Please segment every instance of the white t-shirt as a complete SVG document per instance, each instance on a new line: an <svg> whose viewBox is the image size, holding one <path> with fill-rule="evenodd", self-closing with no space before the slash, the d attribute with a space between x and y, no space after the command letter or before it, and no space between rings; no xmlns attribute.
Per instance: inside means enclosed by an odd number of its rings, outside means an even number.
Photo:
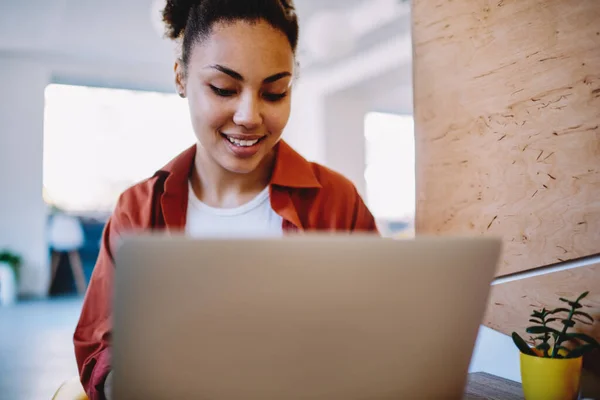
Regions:
<svg viewBox="0 0 600 400"><path fill-rule="evenodd" d="M283 232L282 225L283 221L281 216L274 212L270 206L269 185L252 200L236 208L217 208L206 205L197 198L190 184L189 189L188 204L186 218L186 234L193 237L232 237L282 236Z"/></svg>

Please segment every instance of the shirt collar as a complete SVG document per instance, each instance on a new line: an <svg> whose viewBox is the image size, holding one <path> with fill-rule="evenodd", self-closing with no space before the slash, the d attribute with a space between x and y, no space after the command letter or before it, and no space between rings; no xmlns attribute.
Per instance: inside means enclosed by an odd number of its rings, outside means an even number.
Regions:
<svg viewBox="0 0 600 400"><path fill-rule="evenodd" d="M292 188L320 188L322 187L315 174L311 163L290 147L285 141L281 140L276 147L277 154L275 162L273 174L271 180L271 185L275 185Z"/></svg>
<svg viewBox="0 0 600 400"><path fill-rule="evenodd" d="M322 188L313 169L313 165L296 152L285 141L280 141L276 146L276 156L274 168L270 184L271 190L271 202L273 209L293 226L298 229L302 229L302 225L292 198L292 194L285 188ZM192 170L196 152L196 145L192 145L155 174L164 180L164 190L160 198L163 220L168 231L178 231L184 229L185 225L188 199L188 181Z"/></svg>

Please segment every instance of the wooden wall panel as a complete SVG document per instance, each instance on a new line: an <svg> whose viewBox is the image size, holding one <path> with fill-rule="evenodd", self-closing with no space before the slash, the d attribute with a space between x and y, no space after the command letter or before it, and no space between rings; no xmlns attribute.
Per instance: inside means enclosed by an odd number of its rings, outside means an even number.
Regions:
<svg viewBox="0 0 600 400"><path fill-rule="evenodd" d="M416 234L482 234L503 236L506 242L505 253L499 273L503 275L600 253L600 0L413 0L414 79L417 179Z"/></svg>
<svg viewBox="0 0 600 400"><path fill-rule="evenodd" d="M592 265L534 277L497 285L492 287L490 299L484 320L484 324L493 329L508 335L515 331L526 339L531 335L525 334L525 329L529 324L529 316L534 309L540 309L544 307L550 309L566 306L557 299L563 297L575 299L578 295L585 291L590 291L590 295L581 302L585 305L583 311L591 315L596 319L596 323L590 327L583 325L578 330L592 335L600 341L600 263ZM554 327L562 328L561 324Z"/></svg>

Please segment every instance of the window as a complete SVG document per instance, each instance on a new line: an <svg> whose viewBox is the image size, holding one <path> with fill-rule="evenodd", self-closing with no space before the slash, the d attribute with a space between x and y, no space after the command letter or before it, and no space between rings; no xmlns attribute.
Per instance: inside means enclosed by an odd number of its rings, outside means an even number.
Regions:
<svg viewBox="0 0 600 400"><path fill-rule="evenodd" d="M367 187L367 201L377 220L386 222L389 229L394 231L410 229L414 223L415 207L415 156L414 125L412 116L377 113L368 113L365 118L366 160L365 178Z"/></svg>
<svg viewBox="0 0 600 400"><path fill-rule="evenodd" d="M46 87L45 98L44 143L44 195L46 202L70 212L79 213L95 212L108 213L112 210L120 193L133 184L148 177L195 141L187 104L174 94L53 84Z"/></svg>

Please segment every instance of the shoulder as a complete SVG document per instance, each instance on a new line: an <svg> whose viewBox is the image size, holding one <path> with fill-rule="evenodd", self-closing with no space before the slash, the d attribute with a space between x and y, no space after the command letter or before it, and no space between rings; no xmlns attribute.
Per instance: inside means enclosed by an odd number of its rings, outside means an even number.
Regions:
<svg viewBox="0 0 600 400"><path fill-rule="evenodd" d="M308 188L313 189L317 188L322 192L340 192L347 195L356 192L356 188L352 182L341 174L321 164L310 161L297 152L288 144L283 140L279 142L277 156L273 172L272 183L286 187L300 189Z"/></svg>
<svg viewBox="0 0 600 400"><path fill-rule="evenodd" d="M132 234L143 231L151 228L154 191L155 184L158 180L158 176L154 176L131 186L120 194L113 211L105 226L103 237L103 244L102 248L106 250L108 256L112 259L115 250L120 244L123 235Z"/></svg>
<svg viewBox="0 0 600 400"><path fill-rule="evenodd" d="M357 190L353 182L340 173L316 162L308 162L315 176L322 187L323 192L330 194L338 194L345 197L350 196L358 196Z"/></svg>
<svg viewBox="0 0 600 400"><path fill-rule="evenodd" d="M196 146L194 145L183 151L158 171L152 176L131 186L121 194L116 205L112 218L119 226L128 229L142 229L151 228L153 223L156 212L159 205L156 200L161 193L169 187L176 189L176 195L181 195L181 187L186 185L190 170L192 166L196 150Z"/></svg>
<svg viewBox="0 0 600 400"><path fill-rule="evenodd" d="M149 227L152 217L152 210L154 203L155 191L156 185L160 178L160 175L155 175L128 187L119 197L112 215L113 224L117 224L120 229L133 229Z"/></svg>
<svg viewBox="0 0 600 400"><path fill-rule="evenodd" d="M335 226L336 229L340 229L356 231L362 231L377 232L376 222L372 214L366 205L353 182L340 173L318 163L311 162L310 165L316 178L321 185L315 202L321 210L322 218L329 227Z"/></svg>
<svg viewBox="0 0 600 400"><path fill-rule="evenodd" d="M331 219L342 218L344 222L337 221L335 225L339 227L348 225L354 218L358 211L367 210L354 184L347 178L337 171L318 163L309 161L298 153L285 142L281 140L278 152L278 156L275 164L272 181L275 184L281 185L299 193L304 208L313 210L313 215L319 215L318 221L327 220L332 224ZM304 190L310 190L310 194Z"/></svg>

